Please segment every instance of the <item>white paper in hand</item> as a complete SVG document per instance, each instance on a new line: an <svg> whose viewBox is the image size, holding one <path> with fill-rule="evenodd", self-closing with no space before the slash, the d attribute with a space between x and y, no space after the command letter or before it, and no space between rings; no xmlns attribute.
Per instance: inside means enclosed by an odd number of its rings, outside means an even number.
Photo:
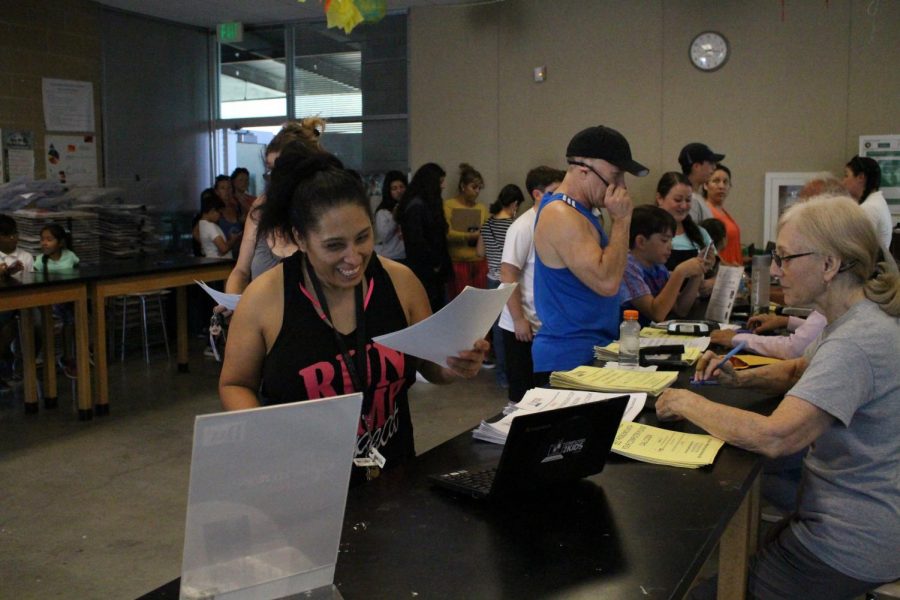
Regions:
<svg viewBox="0 0 900 600"><path fill-rule="evenodd" d="M234 311L241 297L241 294L227 294L213 289L203 282L195 280L196 283L215 301L229 310Z"/></svg>
<svg viewBox="0 0 900 600"><path fill-rule="evenodd" d="M486 334L506 303L516 284L490 290L467 287L450 303L430 317L402 330L372 338L375 342L401 352L448 367L446 359L457 355L462 351L471 349L475 341Z"/></svg>

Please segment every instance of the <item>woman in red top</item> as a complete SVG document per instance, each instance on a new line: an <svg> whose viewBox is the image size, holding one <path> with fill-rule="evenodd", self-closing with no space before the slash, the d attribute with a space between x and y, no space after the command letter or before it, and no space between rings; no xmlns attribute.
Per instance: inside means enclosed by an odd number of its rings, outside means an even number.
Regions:
<svg viewBox="0 0 900 600"><path fill-rule="evenodd" d="M738 224L724 208L724 202L731 189L731 170L723 164L718 164L710 178L703 186L703 190L707 205L710 209L714 218L720 221L725 225L726 233L726 246L719 254L722 261L732 265L743 265L743 259L740 238L740 228Z"/></svg>

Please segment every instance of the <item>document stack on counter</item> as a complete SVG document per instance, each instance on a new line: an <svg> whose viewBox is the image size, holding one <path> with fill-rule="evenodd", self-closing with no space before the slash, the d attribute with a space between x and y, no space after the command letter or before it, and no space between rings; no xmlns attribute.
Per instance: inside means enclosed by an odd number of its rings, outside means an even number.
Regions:
<svg viewBox="0 0 900 600"><path fill-rule="evenodd" d="M673 345L683 345L685 349L682 360L691 364L695 363L709 346L711 337L706 336L702 337L681 335L673 335L654 327L644 327L640 333L640 349ZM599 360L610 361L618 361L618 342L613 342L605 346L594 346L594 357Z"/></svg>
<svg viewBox="0 0 900 600"><path fill-rule="evenodd" d="M642 462L687 468L697 468L712 464L724 442L712 436L704 434L691 434L667 430L647 425L623 421L618 430L617 435L612 447L613 452Z"/></svg>
<svg viewBox="0 0 900 600"><path fill-rule="evenodd" d="M550 384L555 387L605 392L642 392L657 395L677 380L678 373L674 371L662 371L650 372L606 367L602 368L586 366L581 366L569 371L555 371L551 373Z"/></svg>
<svg viewBox="0 0 900 600"><path fill-rule="evenodd" d="M473 432L473 438L497 444L504 444L510 429L511 422L516 416L593 402L602 401L618 396L622 394L602 393L574 390L559 390L540 388L533 388L526 393L518 404L511 403L503 409L504 417L493 423L483 421ZM632 393L622 419L622 423L633 421L644 407L647 395L643 393Z"/></svg>

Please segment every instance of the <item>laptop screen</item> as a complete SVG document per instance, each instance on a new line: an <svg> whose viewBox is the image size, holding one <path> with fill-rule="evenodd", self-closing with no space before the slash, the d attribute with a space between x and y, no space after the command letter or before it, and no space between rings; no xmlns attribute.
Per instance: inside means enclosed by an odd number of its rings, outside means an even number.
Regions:
<svg viewBox="0 0 900 600"><path fill-rule="evenodd" d="M603 401L594 402L518 416L513 421L495 477L491 495L546 487L556 483L574 481L600 472L604 466L629 399L628 394Z"/></svg>

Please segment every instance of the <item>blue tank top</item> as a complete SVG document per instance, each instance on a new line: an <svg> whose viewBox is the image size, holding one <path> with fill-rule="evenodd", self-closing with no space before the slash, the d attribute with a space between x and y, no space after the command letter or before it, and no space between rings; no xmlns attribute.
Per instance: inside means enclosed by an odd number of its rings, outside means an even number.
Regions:
<svg viewBox="0 0 900 600"><path fill-rule="evenodd" d="M553 268L546 266L536 252L534 286L535 308L542 325L533 342L532 351L535 372L568 370L592 362L594 345L605 345L616 339L619 320L619 296L601 296L584 284L567 268ZM585 207L563 194L547 194L541 200L535 222L536 227L543 208L553 201L563 201L587 219L599 233L601 249L608 245L608 239L598 219Z"/></svg>

